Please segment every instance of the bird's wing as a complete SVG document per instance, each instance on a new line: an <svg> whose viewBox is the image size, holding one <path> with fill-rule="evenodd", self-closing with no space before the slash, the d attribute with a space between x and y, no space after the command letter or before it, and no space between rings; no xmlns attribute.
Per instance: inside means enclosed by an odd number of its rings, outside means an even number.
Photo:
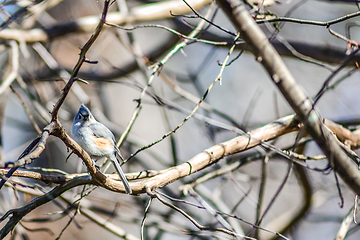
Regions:
<svg viewBox="0 0 360 240"><path fill-rule="evenodd" d="M90 123L89 127L92 131L95 137L101 138L112 139L114 146L116 152L120 159L119 163L120 162L121 164L124 160L124 159L121 154L120 150L116 147L116 144L115 139L113 134L107 127L100 123L95 123L91 124Z"/></svg>
<svg viewBox="0 0 360 240"><path fill-rule="evenodd" d="M88 126L96 137L100 138L104 138L111 139L115 145L115 139L113 134L107 127L102 124L98 122L97 123L93 123L88 125Z"/></svg>

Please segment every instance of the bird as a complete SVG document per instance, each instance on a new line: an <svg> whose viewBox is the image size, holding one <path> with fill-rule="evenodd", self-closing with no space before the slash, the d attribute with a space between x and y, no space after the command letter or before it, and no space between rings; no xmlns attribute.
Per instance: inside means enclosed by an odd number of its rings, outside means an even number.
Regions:
<svg viewBox="0 0 360 240"><path fill-rule="evenodd" d="M124 185L127 194L133 194L129 183L122 170L119 162L117 156L118 156L122 162L123 158L120 151L116 145L115 138L112 132L105 126L101 123L96 120L88 108L83 104L79 107L79 110L74 119L71 131L74 140L89 154L92 159L97 159L105 157L109 158L113 164Z"/></svg>

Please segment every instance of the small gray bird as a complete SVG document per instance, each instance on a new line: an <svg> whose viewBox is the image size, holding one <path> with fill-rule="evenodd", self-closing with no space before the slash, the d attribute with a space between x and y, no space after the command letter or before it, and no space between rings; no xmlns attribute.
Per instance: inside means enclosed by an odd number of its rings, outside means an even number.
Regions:
<svg viewBox="0 0 360 240"><path fill-rule="evenodd" d="M73 135L74 140L93 158L98 159L104 157L108 157L112 162L124 185L127 194L133 194L128 181L126 178L116 157L116 153L120 158L122 162L123 160L120 151L117 147L115 141L114 135L107 127L95 120L95 119L89 109L83 104L82 104L77 114L74 119L73 124L71 131Z"/></svg>

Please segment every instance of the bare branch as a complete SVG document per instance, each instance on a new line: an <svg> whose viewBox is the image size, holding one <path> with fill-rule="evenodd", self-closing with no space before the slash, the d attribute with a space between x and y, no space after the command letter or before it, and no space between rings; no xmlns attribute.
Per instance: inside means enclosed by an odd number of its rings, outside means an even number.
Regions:
<svg viewBox="0 0 360 240"><path fill-rule="evenodd" d="M11 72L7 77L2 83L0 87L0 95L8 88L17 77L19 73L18 74L19 68L19 48L16 42L10 40L9 45L11 49L11 52L12 68Z"/></svg>
<svg viewBox="0 0 360 240"><path fill-rule="evenodd" d="M323 26L328 27L334 24L336 24L347 20L355 17L360 16L360 12L353 12L355 13L348 14L339 18L324 22L322 21L305 20L292 18L284 17L279 17L271 19L264 19L256 20L256 23L261 24L259 23L272 22L289 22L303 24L307 24L317 26Z"/></svg>
<svg viewBox="0 0 360 240"><path fill-rule="evenodd" d="M36 28L29 30L7 29L3 29L0 32L0 39L5 40L14 40L20 42L26 42L30 43L39 42L46 42L57 37L74 32L81 33L91 33L98 23L99 16L88 16L86 17L80 18L75 21L63 23L44 30L45 29ZM169 18L173 17L171 16L170 11L176 14L184 14L190 12L190 9L183 2L176 0L161 2L143 5L141 6L132 8L129 13L125 15L118 12L113 12L108 14L107 19L109 23L120 25L125 23L130 24L138 22ZM210 0L188 0L188 3L191 4L194 9L198 9L210 3Z"/></svg>
<svg viewBox="0 0 360 240"><path fill-rule="evenodd" d="M180 208L170 203L161 197L159 194L155 193L156 198L162 203L167 206L178 212L184 216L185 217L199 229L201 230L212 231L217 231L222 232L229 235L236 237L242 237L246 239L255 239L250 237L244 236L238 236L237 234L230 230L223 228L210 227L204 226L199 223L192 217Z"/></svg>
<svg viewBox="0 0 360 240"><path fill-rule="evenodd" d="M7 217L11 216L6 224L0 231L0 239L3 239L15 226L22 218L33 210L46 203L53 200L64 192L77 186L88 184L91 182L91 179L87 176L75 179L67 182L54 188L54 189L47 193L31 201L24 206L17 209L10 210L6 213L0 218L0 222L4 221Z"/></svg>
<svg viewBox="0 0 360 240"><path fill-rule="evenodd" d="M355 193L360 194L360 178L357 167L340 146L334 136L323 124L323 120L319 113L312 107L313 105L311 100L304 91L297 83L278 54L269 42L265 35L247 11L241 1L233 0L221 0L216 1L240 33L242 38L252 47L252 50L257 59L266 69L274 82L291 106L299 118L305 125L307 130L317 143L329 160L329 162L332 167Z"/></svg>

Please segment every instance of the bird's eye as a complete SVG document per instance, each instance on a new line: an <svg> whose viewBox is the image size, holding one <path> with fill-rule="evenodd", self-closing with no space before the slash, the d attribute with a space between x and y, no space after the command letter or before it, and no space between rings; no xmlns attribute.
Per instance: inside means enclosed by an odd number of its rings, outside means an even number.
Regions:
<svg viewBox="0 0 360 240"><path fill-rule="evenodd" d="M81 119L81 115L78 116L79 120Z"/></svg>

